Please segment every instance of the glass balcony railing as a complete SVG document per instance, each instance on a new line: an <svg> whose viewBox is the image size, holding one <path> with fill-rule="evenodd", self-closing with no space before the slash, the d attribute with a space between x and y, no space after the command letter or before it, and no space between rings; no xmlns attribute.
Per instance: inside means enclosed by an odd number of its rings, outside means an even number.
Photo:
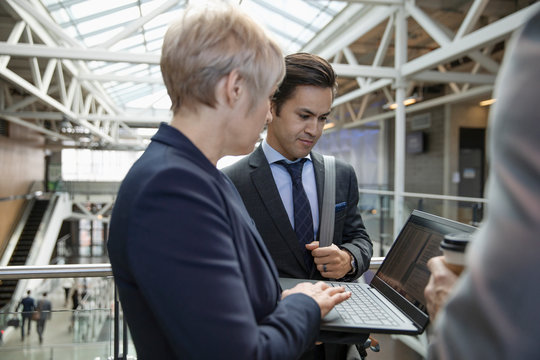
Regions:
<svg viewBox="0 0 540 360"><path fill-rule="evenodd" d="M486 200L481 198L472 198L440 195L407 193L403 193L402 219L398 220L403 224L412 211L416 209L474 226L480 226L487 204ZM360 194L359 206L366 229L372 240L374 247L373 257L384 257L390 248L394 240L394 195L392 191L373 189L360 189Z"/></svg>
<svg viewBox="0 0 540 360"><path fill-rule="evenodd" d="M14 266L0 268L0 280L18 279L20 286L24 287L23 295L18 297L17 303L11 302L0 311L0 328L2 332L0 343L0 360L15 360L30 359L34 360L47 359L63 360L88 359L98 360L105 359L136 359L136 353L121 311L120 305L116 297L110 264L95 264L89 265ZM19 305L19 300L26 296L26 289L31 289L30 295L35 301L36 305L45 296L51 303L50 319L44 321L41 342L38 332L39 320L23 320L22 309ZM31 326L28 333L28 321ZM24 324L24 333L21 331Z"/></svg>

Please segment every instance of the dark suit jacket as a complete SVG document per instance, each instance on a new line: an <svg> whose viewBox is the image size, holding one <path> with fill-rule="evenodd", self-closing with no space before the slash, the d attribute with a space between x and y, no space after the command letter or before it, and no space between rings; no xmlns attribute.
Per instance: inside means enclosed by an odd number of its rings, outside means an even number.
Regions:
<svg viewBox="0 0 540 360"><path fill-rule="evenodd" d="M17 307L18 310L21 306L23 314L27 315L31 315L31 314L35 308L35 302L33 298L29 296L23 298Z"/></svg>
<svg viewBox="0 0 540 360"><path fill-rule="evenodd" d="M320 321L320 310L315 301L304 294L290 295L282 301L276 268L232 183L181 133L168 125L162 124L149 147L128 173L120 188L111 219L108 249L115 279L123 309L140 359L295 359L316 341Z"/></svg>
<svg viewBox="0 0 540 360"><path fill-rule="evenodd" d="M239 192L249 213L253 219L277 266L280 277L323 279L320 273L314 268L312 273L308 274L302 255L301 249L280 197L269 164L260 145L253 153L223 170L232 180ZM358 271L346 280L353 280L357 278L368 269L372 253L372 244L366 231L357 205L359 198L356 176L352 167L336 158L336 193L335 198L336 204L342 204L336 206L334 236L334 244L349 251L357 261ZM319 208L319 215L321 210L324 182L324 167L322 155L312 152L311 156L313 163L317 189Z"/></svg>

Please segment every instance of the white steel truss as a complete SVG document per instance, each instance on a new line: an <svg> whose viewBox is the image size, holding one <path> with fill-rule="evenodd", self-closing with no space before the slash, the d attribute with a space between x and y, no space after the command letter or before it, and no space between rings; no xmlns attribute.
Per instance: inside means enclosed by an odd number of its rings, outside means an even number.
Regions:
<svg viewBox="0 0 540 360"><path fill-rule="evenodd" d="M365 109L376 93L383 94L388 101L397 100L398 106L393 115L400 117L405 111L399 107L400 99L409 95L415 85L424 83L447 84L453 94L476 94L475 89L493 85L499 68L500 57L491 57L492 50L511 36L540 5L536 3L520 8L486 24L478 23L483 13L491 8L489 0L472 0L456 27L445 24L428 8L421 6L422 1L404 0L351 1L303 47L302 51L316 53L330 60L340 78L352 80L346 91L342 91L334 102L334 107L346 107L335 114L349 113L352 124L336 117L338 125L350 127L385 114L366 114ZM87 48L56 24L39 0L6 0L4 5L15 18L6 41L0 41L0 117L40 132L51 140L84 139L95 146L130 149L144 146L144 136L137 135L135 127L157 127L159 123L169 119L169 113L152 110L128 113L107 91L107 84L131 84L133 96L137 96L137 86L155 86L162 89L162 78L157 75L126 76L115 73L99 73L91 70L90 63L95 62L159 65L159 55L110 50L109 48L138 30L141 26L175 6L184 3L179 0L165 1L151 13L127 24L113 37L95 48ZM416 26L425 38L433 42L433 50L415 55L410 47L413 40L405 36L412 25ZM378 44L371 49L371 56L360 56L354 49L375 37ZM452 65L457 62L467 62L473 64L463 69ZM273 8L268 2L258 1L267 8Z"/></svg>

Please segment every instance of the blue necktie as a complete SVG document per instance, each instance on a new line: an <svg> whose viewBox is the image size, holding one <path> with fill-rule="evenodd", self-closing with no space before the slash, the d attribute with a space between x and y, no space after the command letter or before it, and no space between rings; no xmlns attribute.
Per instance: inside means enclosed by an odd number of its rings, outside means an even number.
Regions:
<svg viewBox="0 0 540 360"><path fill-rule="evenodd" d="M308 159L304 158L294 163L288 163L283 160L276 162L285 167L291 176L293 188L294 223L294 229L296 234L304 256L304 261L310 273L313 265L313 259L309 251L305 248L305 244L311 243L314 239L313 219L309 201L302 183L302 171L304 163Z"/></svg>

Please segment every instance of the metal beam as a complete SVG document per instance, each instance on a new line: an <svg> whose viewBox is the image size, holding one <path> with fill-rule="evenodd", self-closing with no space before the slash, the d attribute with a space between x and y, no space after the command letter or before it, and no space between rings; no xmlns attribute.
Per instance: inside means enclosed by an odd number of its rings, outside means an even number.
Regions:
<svg viewBox="0 0 540 360"><path fill-rule="evenodd" d="M39 8L29 2L25 0L6 0L20 15L20 10L22 9L36 20L50 32L54 34L58 38L62 40L71 46L78 47L82 46L78 42L71 37L67 35L61 27L57 24L53 22L38 10ZM41 37L44 34L40 34Z"/></svg>
<svg viewBox="0 0 540 360"><path fill-rule="evenodd" d="M332 106L335 107L340 105L344 103L355 99L377 90L384 87L392 84L394 80L388 79L381 79L365 87L355 90L354 90L335 99Z"/></svg>
<svg viewBox="0 0 540 360"><path fill-rule="evenodd" d="M0 42L0 55L20 56L46 58L64 59L92 61L121 62L151 64L159 65L160 58L160 54L140 54L125 52L113 52L108 50L96 49L69 48L59 47L48 45L10 44L6 42Z"/></svg>
<svg viewBox="0 0 540 360"><path fill-rule="evenodd" d="M439 26L438 24L433 21L430 17L417 6L410 2L406 2L405 7L408 12L414 19L427 33L432 39L442 46L450 42L449 38Z"/></svg>
<svg viewBox="0 0 540 360"><path fill-rule="evenodd" d="M477 74L454 72L444 72L446 73L435 71L424 71L413 76L412 79L419 81L431 82L440 83L448 83L452 82L459 83L484 84L494 84L496 79L496 75L486 74Z"/></svg>
<svg viewBox="0 0 540 360"><path fill-rule="evenodd" d="M388 67L368 66L364 65L342 64L332 63L331 65L338 76L345 77L350 77L354 78L359 76L366 77L389 78L395 78L398 74L395 68Z"/></svg>
<svg viewBox="0 0 540 360"><path fill-rule="evenodd" d="M60 39L69 40L70 38L62 29L58 29L57 24L53 22L49 16L41 16L40 19L41 23L32 16L30 12L26 11L20 6L9 0L8 3L11 7L33 32L38 35L45 44L49 46L58 46L57 40L59 36ZM117 106L113 103L103 89L97 83L93 84L85 81L81 84L86 90L94 94L99 100L102 106L110 112L118 112ZM76 63L69 60L63 60L62 65L68 69L70 73L76 76L80 69L85 70L87 65L80 61ZM55 39L48 33L54 28L57 33ZM35 1L39 8L42 4ZM71 45L75 46L79 43L72 43Z"/></svg>
<svg viewBox="0 0 540 360"><path fill-rule="evenodd" d="M460 39L462 37L466 34L470 32L485 8L489 0L475 0L469 9L464 20L463 21L454 38L454 40Z"/></svg>
<svg viewBox="0 0 540 360"><path fill-rule="evenodd" d="M104 120L114 122L124 122L128 125L143 125L143 124L156 126L163 122L169 122L171 119L171 115L157 115L142 116L144 115L135 116L127 114L123 115L90 115L81 115L80 117L84 119L91 120Z"/></svg>
<svg viewBox="0 0 540 360"><path fill-rule="evenodd" d="M406 114L429 109L438 106L465 101L477 96L492 94L494 87L493 85L486 85L470 89L470 90L460 92L459 94L452 94L443 96L411 105L406 107L405 110ZM353 122L345 124L342 128L355 128L366 124L384 120L394 118L394 111L390 111L372 116Z"/></svg>
<svg viewBox="0 0 540 360"><path fill-rule="evenodd" d="M42 101L68 116L79 125L87 127L93 134L98 136L109 142L115 143L116 141L110 136L102 132L93 125L84 120L77 119L76 114L59 102L43 92L27 81L8 69L0 69L0 75L9 81L23 89L32 95L36 96Z"/></svg>
<svg viewBox="0 0 540 360"><path fill-rule="evenodd" d="M405 0L347 0L348 3L357 3L371 5L403 5L404 1ZM321 0L308 0L308 2L316 2ZM336 1L340 2L344 0L328 0L331 1Z"/></svg>
<svg viewBox="0 0 540 360"><path fill-rule="evenodd" d="M92 74L86 73L88 74L80 74L77 79L84 80L104 82L131 82L138 83L159 84L163 84L163 80L161 77L141 76L123 76L106 74L102 75Z"/></svg>
<svg viewBox="0 0 540 360"><path fill-rule="evenodd" d="M337 54L343 54L350 65L359 65L357 60L353 52L351 51L349 47L345 47L342 51ZM360 88L366 85L366 81L364 77L358 76L357 75L356 80ZM340 62L338 61L337 60L335 65L336 65Z"/></svg>
<svg viewBox="0 0 540 360"><path fill-rule="evenodd" d="M430 69L442 63L445 63L460 57L472 51L500 40L506 37L525 23L533 13L540 9L540 2L529 6L465 36L458 41L454 42L413 60L405 64L402 69L402 76L411 76L419 72Z"/></svg>
<svg viewBox="0 0 540 360"><path fill-rule="evenodd" d="M393 238L396 238L403 224L402 224L404 209L403 210L404 200L403 193L405 190L405 145L406 127L405 106L403 102L405 99L405 93L407 85L406 80L399 74L394 85L396 90L395 92L397 107L394 112L395 117L394 148L394 185ZM407 16L404 8L400 8L396 13L395 20L395 42L394 65L396 69L400 69L407 60Z"/></svg>
<svg viewBox="0 0 540 360"><path fill-rule="evenodd" d="M317 50L318 55L324 58L329 58L333 56L344 47L348 46L371 30L385 20L395 12L396 7L374 7L365 12L361 17L340 32L338 37L327 43L325 47Z"/></svg>
<svg viewBox="0 0 540 360"><path fill-rule="evenodd" d="M17 124L28 128L46 135L63 140L71 140L71 138L65 136L58 133L54 132L32 123L23 120L18 117L6 115L0 113L0 117L4 119Z"/></svg>
<svg viewBox="0 0 540 360"><path fill-rule="evenodd" d="M307 52L316 53L316 49L322 46L336 33L343 31L343 29L350 25L351 19L357 16L364 10L364 6L360 4L349 4L329 23L320 31L307 43L303 46L301 51Z"/></svg>

